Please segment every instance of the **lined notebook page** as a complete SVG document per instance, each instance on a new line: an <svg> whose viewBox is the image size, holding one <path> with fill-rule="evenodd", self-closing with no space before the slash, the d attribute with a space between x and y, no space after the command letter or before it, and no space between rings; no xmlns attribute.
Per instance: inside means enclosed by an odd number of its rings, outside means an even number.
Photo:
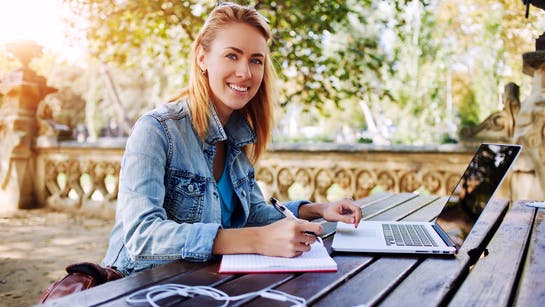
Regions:
<svg viewBox="0 0 545 307"><path fill-rule="evenodd" d="M333 272L337 271L337 265L334 260L330 257L326 249L320 239L311 245L311 250L297 257L291 258L265 256L256 254L246 254L224 255L221 262L219 272L222 273L255 273L278 272Z"/></svg>

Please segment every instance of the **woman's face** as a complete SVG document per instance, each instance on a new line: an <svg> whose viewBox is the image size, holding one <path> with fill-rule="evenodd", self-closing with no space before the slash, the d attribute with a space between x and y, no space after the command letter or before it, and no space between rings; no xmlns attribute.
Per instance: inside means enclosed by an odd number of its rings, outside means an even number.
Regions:
<svg viewBox="0 0 545 307"><path fill-rule="evenodd" d="M212 101L223 125L225 125L233 111L243 108L256 94L263 80L266 51L266 38L255 28L243 23L234 23L220 31L207 52L199 49L198 60L201 68L207 71L208 79L212 94Z"/></svg>

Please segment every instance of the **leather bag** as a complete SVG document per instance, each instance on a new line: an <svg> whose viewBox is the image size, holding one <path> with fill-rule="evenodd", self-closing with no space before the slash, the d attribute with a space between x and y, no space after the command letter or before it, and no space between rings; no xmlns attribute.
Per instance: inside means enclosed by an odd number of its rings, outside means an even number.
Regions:
<svg viewBox="0 0 545 307"><path fill-rule="evenodd" d="M123 275L111 267L103 267L94 263L82 262L67 266L66 270L68 274L60 280L53 283L43 292L40 298L40 303L42 303L74 293L82 291L107 282L122 278Z"/></svg>

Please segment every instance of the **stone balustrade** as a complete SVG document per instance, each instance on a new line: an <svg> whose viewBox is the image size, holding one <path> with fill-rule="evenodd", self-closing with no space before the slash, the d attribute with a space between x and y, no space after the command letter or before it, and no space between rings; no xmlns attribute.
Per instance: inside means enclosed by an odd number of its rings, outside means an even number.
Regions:
<svg viewBox="0 0 545 307"><path fill-rule="evenodd" d="M368 195L374 191L411 192L430 193L442 195L448 195L457 182L477 147L460 145L416 146L393 146L321 144L273 144L256 167L256 177L266 197L274 196L284 200L289 199L302 198L314 201L335 200L343 196L358 198ZM120 165L123 152L124 141L116 142L89 144L81 144L74 142L61 142L58 147L36 147L36 174L34 188L39 206L48 206L66 210L72 210L110 218L114 216ZM509 198L509 182L505 184L497 196Z"/></svg>
<svg viewBox="0 0 545 307"><path fill-rule="evenodd" d="M89 144L82 144L75 142L65 142L60 146L36 148L36 175L34 179L34 188L37 207L51 207L66 210L71 210L109 218L114 216L117 196L120 166L124 148L124 142Z"/></svg>

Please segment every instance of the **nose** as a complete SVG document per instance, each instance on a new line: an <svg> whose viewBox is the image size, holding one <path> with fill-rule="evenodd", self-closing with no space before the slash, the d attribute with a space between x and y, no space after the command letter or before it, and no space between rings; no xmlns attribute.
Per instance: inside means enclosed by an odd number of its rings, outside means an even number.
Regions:
<svg viewBox="0 0 545 307"><path fill-rule="evenodd" d="M252 76L251 68L249 64L250 63L246 63L243 61L241 61L237 68L236 75L244 79L250 79Z"/></svg>

